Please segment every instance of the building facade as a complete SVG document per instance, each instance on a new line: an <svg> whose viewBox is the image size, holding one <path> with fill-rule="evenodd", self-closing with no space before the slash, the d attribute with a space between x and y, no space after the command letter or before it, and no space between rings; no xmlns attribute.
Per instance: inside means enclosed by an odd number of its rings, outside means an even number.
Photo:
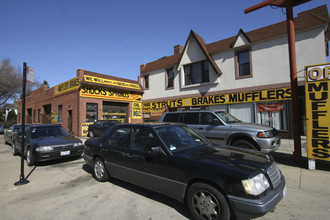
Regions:
<svg viewBox="0 0 330 220"><path fill-rule="evenodd" d="M272 25L248 32L240 29L237 35L217 42L206 44L201 36L191 31L184 46L178 45L174 47L174 54L140 66L140 81L144 89L143 100L143 114L144 120L157 120L164 111L175 111L193 109L225 110L242 120L246 122L265 124L272 126L281 131L283 137L292 137L292 129L290 71L286 20ZM328 55L328 42L330 38L329 17L327 6L323 6L299 13L295 20L297 65L300 102L299 106L302 131L304 127L304 68L308 65L325 63Z"/></svg>
<svg viewBox="0 0 330 220"><path fill-rule="evenodd" d="M30 124L36 124L40 123L49 124L60 124L70 132L77 136L87 136L88 125L98 120L104 119L107 120L116 120L122 123L143 123L142 112L142 98L143 91L138 81L125 79L78 69L76 77L52 88L45 86L33 91L30 95L26 97L26 112L25 123ZM17 122L22 124L22 100L18 100L18 109Z"/></svg>

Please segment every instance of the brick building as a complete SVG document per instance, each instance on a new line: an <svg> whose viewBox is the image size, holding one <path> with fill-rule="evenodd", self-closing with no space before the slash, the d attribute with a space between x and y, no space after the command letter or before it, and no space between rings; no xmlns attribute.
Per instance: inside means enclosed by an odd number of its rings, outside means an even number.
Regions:
<svg viewBox="0 0 330 220"><path fill-rule="evenodd" d="M46 85L36 90L32 91L31 95L26 97L26 111L25 124L32 124L45 123L60 124L70 132L77 136L86 136L88 125L97 120L104 119L117 120L123 123L141 123L143 120L141 114L142 110L141 103L141 98L143 91L139 83L136 81L125 79L78 69L76 77L51 88ZM22 100L18 100L18 109L17 122L22 123L21 113L22 111Z"/></svg>
<svg viewBox="0 0 330 220"><path fill-rule="evenodd" d="M245 122L265 124L272 126L281 131L282 137L290 137L293 131L292 120L292 109L289 59L288 53L287 23L284 21L247 32L242 28L238 30L237 35L211 43L205 43L204 39L192 30L189 34L184 46L180 45L174 46L174 55L166 56L140 66L140 81L144 89L143 98L143 118L149 120L157 120L164 111L177 111L191 109L225 110ZM326 4L316 8L299 13L295 20L297 67L298 74L300 119L302 131L305 127L304 66L325 63L329 52L328 42L330 38L330 19Z"/></svg>

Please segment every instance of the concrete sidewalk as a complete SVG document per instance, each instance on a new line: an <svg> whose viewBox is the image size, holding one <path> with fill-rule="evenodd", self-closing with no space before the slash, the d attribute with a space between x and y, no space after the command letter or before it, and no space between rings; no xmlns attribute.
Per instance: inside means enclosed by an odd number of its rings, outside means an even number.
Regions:
<svg viewBox="0 0 330 220"><path fill-rule="evenodd" d="M286 198L278 204L275 210L260 218L261 219L314 219L312 218L321 219L330 219L330 162L326 161L316 161L316 170L309 170L308 167L307 151L306 146L306 138L302 136L302 163L300 164L295 163L293 154L294 148L293 140L283 139L280 148L274 153L272 155L279 165L282 172L286 179L287 190L288 192Z"/></svg>

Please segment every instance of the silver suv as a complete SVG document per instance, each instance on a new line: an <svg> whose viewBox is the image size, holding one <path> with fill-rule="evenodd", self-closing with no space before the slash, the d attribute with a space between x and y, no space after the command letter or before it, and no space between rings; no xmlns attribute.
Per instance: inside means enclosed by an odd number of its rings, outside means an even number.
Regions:
<svg viewBox="0 0 330 220"><path fill-rule="evenodd" d="M200 111L167 112L160 117L159 121L164 122L174 122L186 124L206 137L213 142L220 144L224 144L259 150L264 153L269 153L275 151L280 145L280 136L277 130L269 126L258 124L244 123L225 111L214 111L202 110Z"/></svg>

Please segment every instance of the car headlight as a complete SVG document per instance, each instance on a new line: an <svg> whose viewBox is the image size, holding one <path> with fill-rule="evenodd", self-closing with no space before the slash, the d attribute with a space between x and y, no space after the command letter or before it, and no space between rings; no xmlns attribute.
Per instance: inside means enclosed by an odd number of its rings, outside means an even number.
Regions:
<svg viewBox="0 0 330 220"><path fill-rule="evenodd" d="M37 152L52 151L53 149L53 147L51 146L41 146L43 147L38 147L35 149Z"/></svg>
<svg viewBox="0 0 330 220"><path fill-rule="evenodd" d="M262 193L270 186L268 181L264 174L260 173L260 174L250 179L244 180L241 181L246 192L247 193L253 195L258 195Z"/></svg>
<svg viewBox="0 0 330 220"><path fill-rule="evenodd" d="M82 146L82 143L74 143L74 145L72 146L77 147Z"/></svg>
<svg viewBox="0 0 330 220"><path fill-rule="evenodd" d="M257 137L262 138L271 138L275 136L273 134L272 131L260 131L259 133L258 131Z"/></svg>

